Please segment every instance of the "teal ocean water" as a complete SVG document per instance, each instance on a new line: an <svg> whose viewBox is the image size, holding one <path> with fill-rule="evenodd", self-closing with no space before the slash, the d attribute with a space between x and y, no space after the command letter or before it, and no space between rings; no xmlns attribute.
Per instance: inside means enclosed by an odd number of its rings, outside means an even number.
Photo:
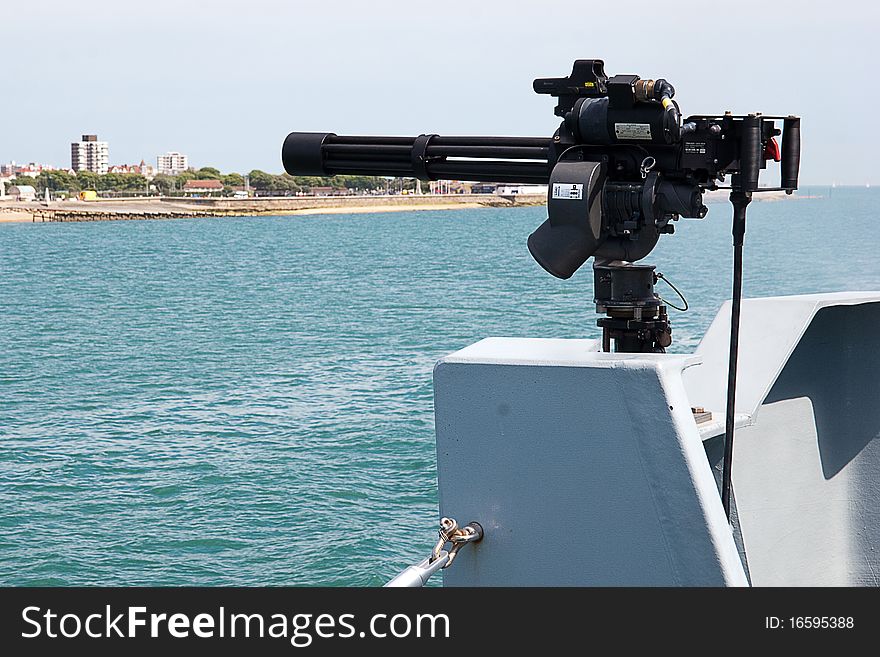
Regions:
<svg viewBox="0 0 880 657"><path fill-rule="evenodd" d="M545 216L545 208L407 213L58 224L0 225L0 585L378 585L431 549L437 520L431 374L436 359L486 336L597 337L589 265L568 282L555 280L533 263L525 247L526 236ZM745 296L880 288L878 190L818 188L801 192L823 197L751 204L746 249ZM693 310L674 314L674 351L691 351L730 290L730 206L714 203L705 221L682 221L648 259L685 292Z"/></svg>

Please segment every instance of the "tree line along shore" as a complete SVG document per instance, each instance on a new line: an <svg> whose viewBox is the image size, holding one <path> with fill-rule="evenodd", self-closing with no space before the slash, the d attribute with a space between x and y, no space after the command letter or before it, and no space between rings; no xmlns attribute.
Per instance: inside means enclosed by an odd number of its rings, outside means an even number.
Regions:
<svg viewBox="0 0 880 657"><path fill-rule="evenodd" d="M7 183L14 186L27 185L33 187L42 198L47 190L56 198L72 197L82 191L93 190L104 196L159 195L166 196L182 196L187 182L194 180L218 180L223 186L219 195L230 194L236 191L247 189L254 195L291 196L311 193L315 190L361 194L386 194L414 192L416 183L415 179L396 179L373 176L349 176L343 175L330 177L294 176L285 173L277 175L254 169L247 174L235 173L222 173L214 167L204 167L199 169L184 171L176 175L160 174L150 179L136 173L111 173L101 174L85 171L74 173L64 170L44 170L35 177L21 175ZM427 191L427 183L422 183L422 191Z"/></svg>
<svg viewBox="0 0 880 657"><path fill-rule="evenodd" d="M245 175L234 173L223 174L215 168L205 167L174 176L159 174L151 182L139 174L97 174L83 171L76 174L61 170L42 171L38 176L15 179L11 183L33 186L38 194L35 200L26 201L0 197L0 222L49 222L265 215L363 213L541 205L547 203L545 194L522 194L507 196L488 193L414 194L415 180L364 176L309 177L271 174L255 169ZM218 180L224 192L210 195L186 196L182 190L187 181ZM704 202L726 201L727 193L720 191L704 193ZM99 194L89 200L79 201L79 191L96 190ZM758 200L776 200L785 197L782 193L758 195ZM244 188L246 182L250 193L243 198L234 192ZM50 192L50 202L45 202L46 190ZM470 187L464 186L457 191L471 191Z"/></svg>

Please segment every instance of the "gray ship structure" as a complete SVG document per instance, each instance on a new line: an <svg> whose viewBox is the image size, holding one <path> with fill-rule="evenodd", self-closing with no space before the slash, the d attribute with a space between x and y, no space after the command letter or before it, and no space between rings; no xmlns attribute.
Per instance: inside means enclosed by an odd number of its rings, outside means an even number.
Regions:
<svg viewBox="0 0 880 657"><path fill-rule="evenodd" d="M736 399L731 522L727 520L719 492L723 450L730 302L724 304L693 355L602 353L600 340L488 338L441 359L434 371L437 459L441 516L480 524L483 539L471 545L463 542L452 566L441 570L445 586L877 586L880 564L880 405L878 397L880 292L845 292L745 300L742 309L740 364ZM417 586L428 580L432 558L392 579L392 586Z"/></svg>

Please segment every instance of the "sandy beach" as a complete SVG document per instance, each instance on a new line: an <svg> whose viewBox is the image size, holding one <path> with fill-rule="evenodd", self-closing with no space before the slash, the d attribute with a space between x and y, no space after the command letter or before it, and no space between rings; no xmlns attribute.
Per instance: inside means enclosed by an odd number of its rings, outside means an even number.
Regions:
<svg viewBox="0 0 880 657"><path fill-rule="evenodd" d="M368 213L445 210L487 207L506 207L540 205L547 201L543 195L503 197L491 194L443 195L324 197L277 197L245 199L213 198L154 198L104 199L93 201L16 202L9 200L0 200L0 222L86 221L215 216L235 216Z"/></svg>
<svg viewBox="0 0 880 657"><path fill-rule="evenodd" d="M29 222L33 221L33 212L26 210L21 210L12 208L8 208L0 205L0 223L8 223Z"/></svg>
<svg viewBox="0 0 880 657"><path fill-rule="evenodd" d="M16 202L9 199L0 199L0 223L153 219L234 216L333 214L451 210L493 207L514 207L544 205L547 198L543 195L502 196L491 194L468 194L464 195L426 195L303 197L268 197L245 199L217 198L191 198L169 197L102 199L91 201ZM799 197L787 197L783 192L770 192L754 195L754 201L772 201ZM704 194L704 203L727 202L727 192L721 190Z"/></svg>

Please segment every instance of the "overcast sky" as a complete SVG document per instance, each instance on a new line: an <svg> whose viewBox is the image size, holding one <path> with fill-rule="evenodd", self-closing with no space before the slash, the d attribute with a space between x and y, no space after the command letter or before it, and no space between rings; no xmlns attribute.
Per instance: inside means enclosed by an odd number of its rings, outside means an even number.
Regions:
<svg viewBox="0 0 880 657"><path fill-rule="evenodd" d="M841 0L832 3L746 0L708 3L548 1L437 2L248 0L120 2L116 0L45 0L4 4L0 17L0 41L5 61L0 102L0 162L28 160L69 167L69 144L84 133L95 133L109 142L111 164L149 161L169 149L185 152L194 166L216 166L224 171L281 170L279 147L290 130L332 131L341 134L466 134L550 136L558 124L551 99L532 93L532 78L567 75L575 58L603 58L607 74L629 73L672 81L684 114L759 111L803 116L802 184L880 184L880 120L878 3Z"/></svg>

